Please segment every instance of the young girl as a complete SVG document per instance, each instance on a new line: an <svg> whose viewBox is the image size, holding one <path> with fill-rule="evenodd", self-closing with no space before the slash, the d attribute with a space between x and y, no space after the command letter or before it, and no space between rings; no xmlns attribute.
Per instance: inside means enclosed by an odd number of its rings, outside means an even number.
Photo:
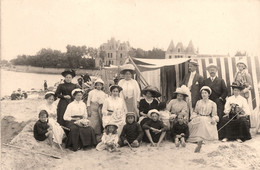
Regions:
<svg viewBox="0 0 260 170"><path fill-rule="evenodd" d="M101 141L97 146L96 148L98 151L105 150L105 149L109 151L110 152L116 151L116 150L118 146L119 136L118 138L117 130L118 126L117 125L113 123L110 123L105 126L105 132L103 134Z"/></svg>
<svg viewBox="0 0 260 170"><path fill-rule="evenodd" d="M39 120L35 123L34 128L34 138L39 141L43 141L48 138L49 143L52 148L53 146L53 134L51 126L48 125L48 114L46 110L41 110L38 117L39 117Z"/></svg>
<svg viewBox="0 0 260 170"><path fill-rule="evenodd" d="M97 137L98 138L100 139L102 132L102 125L101 112L101 108L103 104L106 97L107 97L105 93L104 93L102 89L103 89L104 83L101 79L97 79L94 84L96 88L89 92L87 103L87 109L90 122L90 126L92 126L94 130Z"/></svg>
<svg viewBox="0 0 260 170"><path fill-rule="evenodd" d="M48 121L49 125L52 127L53 135L53 141L58 144L62 144L62 141L65 137L66 136L63 129L61 127L56 121L57 113L57 107L54 103L55 99L56 101L55 93L51 91L47 92L46 92L45 96L45 100L46 100L44 104L40 105L38 108L38 113L42 110L46 110L49 116Z"/></svg>
<svg viewBox="0 0 260 170"><path fill-rule="evenodd" d="M157 109L153 109L148 112L148 115L151 119L148 121L143 125L143 129L145 129L145 132L152 146L155 146L159 147L162 141L165 136L167 128L163 123L163 122L159 120L159 116L160 114Z"/></svg>
<svg viewBox="0 0 260 170"><path fill-rule="evenodd" d="M97 144L94 130L91 126L88 125L89 121L87 119L87 114L85 102L84 104L82 100L83 92L81 89L74 89L71 95L75 98L73 102L69 104L64 115L64 120L66 120L66 126L70 129L66 143L66 148L72 147L73 151L76 151L82 148L91 147L96 145Z"/></svg>

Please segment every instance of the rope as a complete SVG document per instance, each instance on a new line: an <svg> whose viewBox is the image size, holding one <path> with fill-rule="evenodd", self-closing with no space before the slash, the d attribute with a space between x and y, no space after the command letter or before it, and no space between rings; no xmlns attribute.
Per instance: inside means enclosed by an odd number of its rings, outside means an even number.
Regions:
<svg viewBox="0 0 260 170"><path fill-rule="evenodd" d="M241 111L239 112L234 116L225 124L217 131L220 131L221 130L228 124L240 113L241 113Z"/></svg>

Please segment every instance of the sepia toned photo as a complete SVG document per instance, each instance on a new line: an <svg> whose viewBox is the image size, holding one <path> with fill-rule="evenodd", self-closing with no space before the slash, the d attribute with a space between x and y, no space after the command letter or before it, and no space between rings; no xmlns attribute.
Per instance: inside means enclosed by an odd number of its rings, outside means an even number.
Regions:
<svg viewBox="0 0 260 170"><path fill-rule="evenodd" d="M36 169L71 170L91 169L96 170L165 170L176 169L235 170L260 169L260 0L252 0L136 0L1 0L0 4L1 10L0 76L1 150L1 170L32 170Z"/></svg>

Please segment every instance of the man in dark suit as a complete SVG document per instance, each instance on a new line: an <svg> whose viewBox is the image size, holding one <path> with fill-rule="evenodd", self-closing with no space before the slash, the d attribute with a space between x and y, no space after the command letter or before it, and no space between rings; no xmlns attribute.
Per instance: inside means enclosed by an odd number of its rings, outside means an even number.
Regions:
<svg viewBox="0 0 260 170"><path fill-rule="evenodd" d="M185 75L183 80L181 84L181 85L185 85L190 89L191 93L191 99L192 109L194 109L197 101L201 98L200 91L201 86L202 88L203 77L196 72L198 66L198 62L195 60L190 60L189 65L189 73Z"/></svg>
<svg viewBox="0 0 260 170"><path fill-rule="evenodd" d="M219 117L219 122L220 122L224 114L223 110L224 112L225 99L227 96L228 92L226 84L224 80L220 78L217 77L216 74L218 70L218 68L216 64L211 63L211 64L208 65L207 70L209 73L210 75L211 76L203 81L203 86L208 86L211 88L212 92L212 93L209 97L210 100L214 101L217 105L217 113ZM217 127L220 128L218 123Z"/></svg>

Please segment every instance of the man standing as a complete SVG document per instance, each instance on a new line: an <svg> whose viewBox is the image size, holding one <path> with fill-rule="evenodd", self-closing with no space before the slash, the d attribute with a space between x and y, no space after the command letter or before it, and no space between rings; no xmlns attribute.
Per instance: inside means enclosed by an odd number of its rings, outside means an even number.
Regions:
<svg viewBox="0 0 260 170"><path fill-rule="evenodd" d="M226 84L224 80L220 78L217 77L216 74L218 70L218 68L216 64L211 63L211 64L208 65L207 70L209 73L210 75L211 76L203 81L203 86L208 86L211 88L212 92L212 93L209 97L210 100L214 101L217 105L217 113L219 117L219 122L220 122L224 114L223 110L224 112L225 99L227 96L228 92ZM220 128L218 123L217 127Z"/></svg>
<svg viewBox="0 0 260 170"><path fill-rule="evenodd" d="M47 82L48 81L44 80L44 91L47 91L48 89Z"/></svg>
<svg viewBox="0 0 260 170"><path fill-rule="evenodd" d="M196 72L198 66L198 62L195 60L190 60L189 65L189 73L185 75L185 76L181 84L181 85L185 85L190 89L191 93L191 103L192 109L194 109L197 101L201 98L200 91L200 87L202 87L203 77Z"/></svg>

